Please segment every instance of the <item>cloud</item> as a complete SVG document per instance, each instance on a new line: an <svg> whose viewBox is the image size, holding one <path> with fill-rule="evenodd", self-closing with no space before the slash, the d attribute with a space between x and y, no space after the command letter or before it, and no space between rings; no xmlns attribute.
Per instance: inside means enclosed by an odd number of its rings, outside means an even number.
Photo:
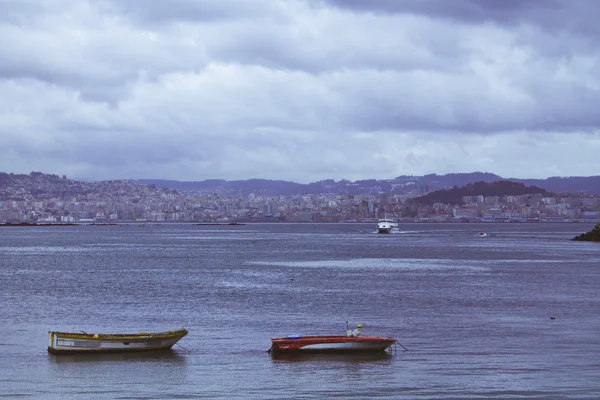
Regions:
<svg viewBox="0 0 600 400"><path fill-rule="evenodd" d="M450 2L445 0L373 0L366 2L359 0L326 0L322 3L341 9L345 9L357 12L368 12L382 14L412 14L476 24L487 22L495 22L502 25L511 25L523 23L536 25L556 31L564 29L571 30L584 26L588 30L592 31L597 29L597 24L594 24L594 11L600 10L600 5L594 0L581 0L577 1L565 0L454 0Z"/></svg>
<svg viewBox="0 0 600 400"><path fill-rule="evenodd" d="M3 1L9 12L0 17L0 36L8 38L0 49L0 144L5 150L0 169L9 172L45 171L85 178L245 179L255 177L297 180L386 178L403 174L485 171L517 177L588 174L598 148L600 89L600 50L595 46L598 29L591 16L600 8L595 2L455 0L451 8L446 1L243 1L71 1L51 0L40 2Z"/></svg>

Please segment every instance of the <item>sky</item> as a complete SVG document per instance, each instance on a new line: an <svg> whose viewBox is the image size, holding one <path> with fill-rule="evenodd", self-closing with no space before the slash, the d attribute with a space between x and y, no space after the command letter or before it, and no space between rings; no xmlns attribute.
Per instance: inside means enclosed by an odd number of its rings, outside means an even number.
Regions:
<svg viewBox="0 0 600 400"><path fill-rule="evenodd" d="M37 171L90 180L123 179L167 179L197 181L207 179L278 179L306 183L326 179L389 179L401 175L491 172L506 178L536 178L598 175L600 151L600 1L592 0L129 0L0 0L0 172L25 173Z"/></svg>

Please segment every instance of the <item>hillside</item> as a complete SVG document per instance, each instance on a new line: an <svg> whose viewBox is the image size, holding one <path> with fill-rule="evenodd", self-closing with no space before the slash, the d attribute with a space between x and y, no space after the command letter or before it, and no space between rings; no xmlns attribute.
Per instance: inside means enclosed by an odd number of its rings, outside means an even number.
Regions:
<svg viewBox="0 0 600 400"><path fill-rule="evenodd" d="M115 197L124 196L137 196L141 197L159 195L163 193L173 193L173 190L135 183L124 180L118 180L94 182L77 181L69 179L65 176L60 177L56 175L33 172L27 175L23 174L12 174L0 173L0 200L16 200L14 201L53 199L92 199L98 196L110 195Z"/></svg>
<svg viewBox="0 0 600 400"><path fill-rule="evenodd" d="M571 193L579 195L600 195L600 176L583 177L551 178L543 180L519 179L505 179L493 174L479 172L464 174L457 174L414 176L400 176L386 180L371 179L355 181L330 179L304 184L281 180L255 179L230 181L217 179L198 181L185 181L146 179L134 180L119 180L92 182L72 180L64 176L34 172L27 175L0 173L0 200L38 199L59 197L90 196L100 192L121 193L141 193L145 190L171 192L190 192L217 193L228 196L247 196L252 193L258 196L288 196L318 194L349 195L378 195L384 193L413 197L419 194L444 190L471 185L461 193L450 192L431 194L433 200L441 196L448 197L450 202L457 203L459 197L465 195L473 195L469 188L476 190L483 188L482 183L507 182L517 183L521 185L496 184L490 187L485 187L487 195L520 194L523 187L531 187L555 193ZM428 196L422 201L430 201ZM491 190L496 186L498 191Z"/></svg>
<svg viewBox="0 0 600 400"><path fill-rule="evenodd" d="M134 181L143 184L153 184L157 186L186 191L221 191L226 194L247 195L251 193L268 196L287 195L324 194L328 193L339 194L373 194L388 193L402 195L416 194L422 190L426 192L463 186L478 182L484 182L491 183L501 181L508 181L522 184L526 186L534 186L555 193L574 193L588 195L600 195L600 176L580 177L555 177L544 179L527 179L505 178L489 173L475 172L473 173L457 173L441 175L433 174L422 176L403 175L387 180L377 180L373 179L354 181L343 180L337 181L331 179L305 184L279 180L255 179L230 181L222 180L184 181L144 179Z"/></svg>
<svg viewBox="0 0 600 400"><path fill-rule="evenodd" d="M454 187L451 189L445 189L432 192L422 196L417 197L412 200L413 203L423 205L432 205L435 203L439 203L460 205L464 203L463 198L469 196L476 196L481 195L485 197L490 196L498 196L500 197L509 195L518 196L518 195L539 194L549 196L553 194L539 187L531 186L527 186L521 183L506 181L491 182L493 183L483 182L470 183L462 187Z"/></svg>
<svg viewBox="0 0 600 400"><path fill-rule="evenodd" d="M585 241L600 242L600 223L599 223L595 225L595 226L592 230L586 233L584 233L573 238L572 240L579 241Z"/></svg>

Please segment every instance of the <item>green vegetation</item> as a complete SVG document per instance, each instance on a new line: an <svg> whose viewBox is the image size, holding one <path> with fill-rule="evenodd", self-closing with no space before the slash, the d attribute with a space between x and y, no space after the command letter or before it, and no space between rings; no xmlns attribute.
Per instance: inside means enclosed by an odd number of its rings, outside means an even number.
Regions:
<svg viewBox="0 0 600 400"><path fill-rule="evenodd" d="M572 240L579 241L587 241L600 242L600 223L597 223L594 228L590 231L586 233L584 233L573 238Z"/></svg>
<svg viewBox="0 0 600 400"><path fill-rule="evenodd" d="M431 205L438 203L460 205L464 204L463 197L483 195L484 197L489 196L500 196L498 197L508 196L531 195L538 194L546 196L550 196L553 194L541 188L534 186L527 186L521 183L509 181L498 181L493 183L479 182L472 183L462 187L454 187L450 189L440 190L432 192L414 199L413 202L423 205Z"/></svg>

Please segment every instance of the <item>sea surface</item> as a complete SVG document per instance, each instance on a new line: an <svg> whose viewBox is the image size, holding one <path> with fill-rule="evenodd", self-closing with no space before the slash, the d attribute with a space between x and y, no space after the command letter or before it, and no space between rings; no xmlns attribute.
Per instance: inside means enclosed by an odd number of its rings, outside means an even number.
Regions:
<svg viewBox="0 0 600 400"><path fill-rule="evenodd" d="M48 399L276 399L600 399L600 244L570 241L573 236L591 230L591 224L401 224L398 232L389 235L375 234L375 224L341 223L337 224L254 224L235 226L203 226L191 224L132 224L128 225L0 228L0 397ZM48 330L111 333L170 330L183 327L190 331L170 352L132 355L60 356L47 354ZM296 334L345 334L347 320L352 327L362 322L362 334L395 337L408 351L397 345L394 352L359 356L324 355L285 357L269 355L270 338ZM488 237L476 236L483 229Z"/></svg>

